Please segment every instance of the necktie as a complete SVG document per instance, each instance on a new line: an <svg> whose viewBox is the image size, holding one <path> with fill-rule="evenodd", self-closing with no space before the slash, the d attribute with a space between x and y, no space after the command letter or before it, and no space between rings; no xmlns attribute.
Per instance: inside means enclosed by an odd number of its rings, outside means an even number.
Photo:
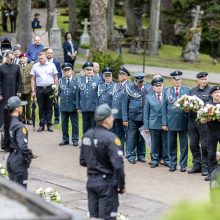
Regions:
<svg viewBox="0 0 220 220"><path fill-rule="evenodd" d="M159 104L160 102L161 104L161 101L160 94L157 94Z"/></svg>
<svg viewBox="0 0 220 220"><path fill-rule="evenodd" d="M109 87L108 86L107 82L105 85L105 88Z"/></svg>
<svg viewBox="0 0 220 220"><path fill-rule="evenodd" d="M70 83L70 79L68 77L67 82L68 87Z"/></svg>
<svg viewBox="0 0 220 220"><path fill-rule="evenodd" d="M175 94L177 98L179 94L179 92L177 86L176 89Z"/></svg>
<svg viewBox="0 0 220 220"><path fill-rule="evenodd" d="M89 83L90 79L90 77L87 77L87 83Z"/></svg>

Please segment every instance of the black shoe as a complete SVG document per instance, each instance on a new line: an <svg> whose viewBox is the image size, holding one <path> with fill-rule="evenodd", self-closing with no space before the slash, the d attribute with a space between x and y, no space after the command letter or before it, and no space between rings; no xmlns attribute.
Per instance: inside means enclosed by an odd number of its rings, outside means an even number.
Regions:
<svg viewBox="0 0 220 220"><path fill-rule="evenodd" d="M185 167L181 167L180 172L186 172L186 168Z"/></svg>
<svg viewBox="0 0 220 220"><path fill-rule="evenodd" d="M132 164L136 164L136 160L134 159L128 159L128 162Z"/></svg>
<svg viewBox="0 0 220 220"><path fill-rule="evenodd" d="M203 173L200 175L204 176L208 176L208 172L209 171L205 170L201 172Z"/></svg>
<svg viewBox="0 0 220 220"><path fill-rule="evenodd" d="M48 125L47 128L47 129L49 132L53 132L53 130L52 126Z"/></svg>
<svg viewBox="0 0 220 220"><path fill-rule="evenodd" d="M78 146L78 142L73 142L73 146Z"/></svg>
<svg viewBox="0 0 220 220"><path fill-rule="evenodd" d="M65 142L63 141L59 143L59 147L60 146L68 145L69 143L70 142Z"/></svg>
<svg viewBox="0 0 220 220"><path fill-rule="evenodd" d="M37 132L41 132L44 131L44 126L40 126L37 130Z"/></svg>
<svg viewBox="0 0 220 220"><path fill-rule="evenodd" d="M140 158L137 160L143 163L146 163L146 159L144 158Z"/></svg>
<svg viewBox="0 0 220 220"><path fill-rule="evenodd" d="M169 167L171 166L167 163L165 162L164 162L164 166Z"/></svg>
<svg viewBox="0 0 220 220"><path fill-rule="evenodd" d="M201 168L197 168L193 167L192 169L188 171L188 174L192 174L199 173L203 170Z"/></svg>
<svg viewBox="0 0 220 220"><path fill-rule="evenodd" d="M158 167L158 164L154 164L154 162L151 166L151 168L155 168Z"/></svg>
<svg viewBox="0 0 220 220"><path fill-rule="evenodd" d="M171 172L175 172L176 170L176 168L170 167L169 171Z"/></svg>
<svg viewBox="0 0 220 220"><path fill-rule="evenodd" d="M59 120L55 120L54 123L55 124L59 124Z"/></svg>
<svg viewBox="0 0 220 220"><path fill-rule="evenodd" d="M204 180L207 181L211 181L211 176L209 175L205 177Z"/></svg>
<svg viewBox="0 0 220 220"><path fill-rule="evenodd" d="M33 124L32 120L27 120L27 124L29 125L33 125Z"/></svg>

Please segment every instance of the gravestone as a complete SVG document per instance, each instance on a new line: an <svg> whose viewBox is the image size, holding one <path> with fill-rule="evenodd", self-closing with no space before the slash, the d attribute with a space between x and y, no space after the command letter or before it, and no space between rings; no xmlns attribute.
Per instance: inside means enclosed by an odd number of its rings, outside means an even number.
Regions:
<svg viewBox="0 0 220 220"><path fill-rule="evenodd" d="M90 25L90 23L86 17L83 22L80 23L84 25L84 28L82 36L81 34L80 41L80 45L90 45L90 37L88 33L88 25Z"/></svg>
<svg viewBox="0 0 220 220"><path fill-rule="evenodd" d="M61 31L57 24L57 13L55 12L52 14L54 15L53 17L54 19L52 28L50 30L50 36L49 40L50 48L52 48L54 53L54 58L60 61L63 61L63 53L62 46L61 35Z"/></svg>
<svg viewBox="0 0 220 220"><path fill-rule="evenodd" d="M195 10L194 8L192 11L193 23L193 27L189 30L185 38L186 40L186 42L184 44L182 55L183 60L187 62L193 62L198 60L200 44L201 40L201 28L198 28L198 25L200 17L204 14L204 12L200 10L200 6L198 5Z"/></svg>

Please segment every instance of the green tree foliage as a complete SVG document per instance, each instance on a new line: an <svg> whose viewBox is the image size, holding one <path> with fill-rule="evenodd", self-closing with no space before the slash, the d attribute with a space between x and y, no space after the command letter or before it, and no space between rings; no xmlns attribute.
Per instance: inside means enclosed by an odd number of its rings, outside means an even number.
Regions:
<svg viewBox="0 0 220 220"><path fill-rule="evenodd" d="M95 52L97 53L93 53L91 59L94 63L95 62L99 63L100 67L100 70L104 69L105 67L109 67L113 68L113 78L117 80L117 78L120 66L123 65L123 61L121 55L119 55L115 58L113 58L111 54L107 53L103 54L99 52Z"/></svg>
<svg viewBox="0 0 220 220"><path fill-rule="evenodd" d="M220 1L212 0L206 1L208 0L172 0L173 6L173 10L163 11L167 16L167 22L174 24L180 22L186 25L186 27L191 27L192 21L191 10L197 6L195 5L200 5L202 10L204 11L204 15L203 15L201 20L202 34L202 42L201 47L202 47L204 51L211 52L210 49L213 45L214 44L220 40Z"/></svg>

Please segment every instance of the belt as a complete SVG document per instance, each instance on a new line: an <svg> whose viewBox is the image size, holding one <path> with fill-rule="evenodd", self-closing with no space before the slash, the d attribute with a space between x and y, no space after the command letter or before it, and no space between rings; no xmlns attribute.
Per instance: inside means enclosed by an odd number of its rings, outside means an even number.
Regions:
<svg viewBox="0 0 220 220"><path fill-rule="evenodd" d="M52 85L48 85L50 86L37 86L37 88L44 89L50 88Z"/></svg>
<svg viewBox="0 0 220 220"><path fill-rule="evenodd" d="M88 176L100 176L104 178L111 177L113 175L107 174L96 173L92 174L88 174Z"/></svg>

